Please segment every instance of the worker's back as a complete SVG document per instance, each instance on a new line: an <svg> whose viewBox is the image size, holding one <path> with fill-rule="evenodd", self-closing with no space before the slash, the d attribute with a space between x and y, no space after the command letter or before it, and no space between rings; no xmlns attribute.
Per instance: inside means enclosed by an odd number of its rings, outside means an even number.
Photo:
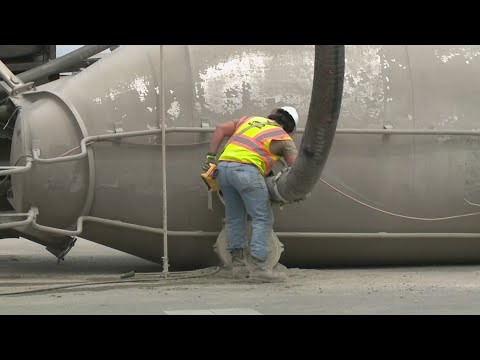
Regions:
<svg viewBox="0 0 480 360"><path fill-rule="evenodd" d="M279 160L282 155L282 146L281 141L288 141L294 143L291 138L279 124L267 118L261 117L243 117L238 124L235 132L228 142L223 152L219 158L219 161L227 161L243 163L255 165L264 177L268 174L275 162ZM280 142L272 146L272 142ZM273 153L270 148L276 148Z"/></svg>

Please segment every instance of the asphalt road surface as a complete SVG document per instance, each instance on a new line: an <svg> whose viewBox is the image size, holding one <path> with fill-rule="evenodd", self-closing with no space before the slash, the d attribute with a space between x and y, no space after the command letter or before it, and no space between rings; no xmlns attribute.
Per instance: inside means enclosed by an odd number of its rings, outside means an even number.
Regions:
<svg viewBox="0 0 480 360"><path fill-rule="evenodd" d="M0 314L117 314L206 315L339 314L480 314L480 266L461 266L321 269L315 270L287 269L288 279L282 283L252 283L245 279L232 279L226 270L212 268L179 274L173 273L166 278L160 265L85 240L79 239L64 261L58 264L56 258L39 245L24 239L0 239ZM133 271L135 276L122 279L121 275Z"/></svg>

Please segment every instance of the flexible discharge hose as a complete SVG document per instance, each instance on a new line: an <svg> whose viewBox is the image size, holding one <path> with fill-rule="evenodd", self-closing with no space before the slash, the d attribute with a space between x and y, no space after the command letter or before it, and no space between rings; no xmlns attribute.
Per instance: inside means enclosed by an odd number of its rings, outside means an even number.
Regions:
<svg viewBox="0 0 480 360"><path fill-rule="evenodd" d="M311 191L320 178L323 169L327 160L336 130L342 101L345 65L345 45L315 45L315 51L314 72L311 99L305 130L296 161L292 167L274 177L267 177L267 184L272 200L284 203L299 201L304 199Z"/></svg>

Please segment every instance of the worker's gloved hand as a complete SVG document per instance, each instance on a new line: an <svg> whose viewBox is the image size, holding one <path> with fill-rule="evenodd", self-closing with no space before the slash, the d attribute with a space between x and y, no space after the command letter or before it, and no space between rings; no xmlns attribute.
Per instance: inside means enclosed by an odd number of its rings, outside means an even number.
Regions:
<svg viewBox="0 0 480 360"><path fill-rule="evenodd" d="M216 154L208 153L207 152L207 156L205 161L202 167L203 171L205 171L209 170L210 166L211 163L216 164Z"/></svg>

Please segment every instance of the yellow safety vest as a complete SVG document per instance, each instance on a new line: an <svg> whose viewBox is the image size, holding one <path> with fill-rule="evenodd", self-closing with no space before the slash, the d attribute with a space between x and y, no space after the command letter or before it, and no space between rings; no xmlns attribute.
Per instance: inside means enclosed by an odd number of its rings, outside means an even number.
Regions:
<svg viewBox="0 0 480 360"><path fill-rule="evenodd" d="M226 161L237 162L255 165L259 169L263 176L269 173L274 163L281 157L270 152L270 144L272 140L292 140L290 136L275 122L269 119L261 117L244 117L240 119L235 132L227 143L218 161Z"/></svg>

